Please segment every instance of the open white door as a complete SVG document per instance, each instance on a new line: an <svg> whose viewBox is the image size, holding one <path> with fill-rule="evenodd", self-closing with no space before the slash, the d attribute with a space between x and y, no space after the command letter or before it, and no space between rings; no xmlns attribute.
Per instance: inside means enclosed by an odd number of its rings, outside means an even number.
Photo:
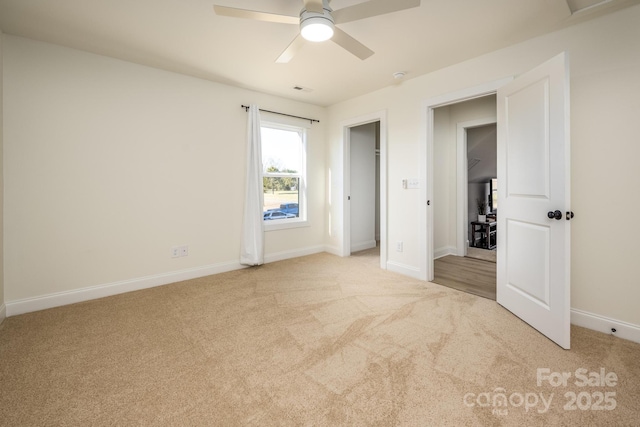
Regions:
<svg viewBox="0 0 640 427"><path fill-rule="evenodd" d="M497 175L499 184L497 238L497 302L509 310L565 349L570 348L570 214L569 90L567 57L563 53L512 81L498 90L497 102L498 166Z"/></svg>

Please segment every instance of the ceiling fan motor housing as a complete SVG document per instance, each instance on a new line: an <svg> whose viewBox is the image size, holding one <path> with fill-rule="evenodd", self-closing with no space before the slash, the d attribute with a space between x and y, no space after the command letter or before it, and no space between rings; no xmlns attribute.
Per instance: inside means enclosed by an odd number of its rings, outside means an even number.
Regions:
<svg viewBox="0 0 640 427"><path fill-rule="evenodd" d="M300 14L300 29L302 37L310 41L319 42L328 40L333 36L334 30L334 20L331 14L332 10L326 5L325 5L322 13L308 11L304 8Z"/></svg>

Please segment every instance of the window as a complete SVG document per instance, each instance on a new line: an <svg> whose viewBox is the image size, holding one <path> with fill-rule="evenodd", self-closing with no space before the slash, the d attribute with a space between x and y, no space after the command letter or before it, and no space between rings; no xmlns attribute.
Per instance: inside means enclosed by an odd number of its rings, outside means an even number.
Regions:
<svg viewBox="0 0 640 427"><path fill-rule="evenodd" d="M306 178L305 174L306 166L306 128L267 122L263 121L261 127L263 178L264 196L263 217L266 229L274 229L296 227L306 224Z"/></svg>
<svg viewBox="0 0 640 427"><path fill-rule="evenodd" d="M491 212L493 212L497 211L498 205L498 199L497 180L498 179L494 178L492 180L491 178L490 193L490 208Z"/></svg>

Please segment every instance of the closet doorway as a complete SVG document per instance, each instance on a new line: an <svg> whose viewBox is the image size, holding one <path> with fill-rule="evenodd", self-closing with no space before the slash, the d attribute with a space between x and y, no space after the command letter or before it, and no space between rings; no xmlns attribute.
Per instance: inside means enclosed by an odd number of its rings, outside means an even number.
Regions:
<svg viewBox="0 0 640 427"><path fill-rule="evenodd" d="M378 248L380 239L380 122L377 121L349 128L350 156L349 154L350 168L350 241L351 253Z"/></svg>
<svg viewBox="0 0 640 427"><path fill-rule="evenodd" d="M343 136L343 153L342 188L343 192L342 211L342 246L341 255L345 256L366 251L375 251L375 258L380 268L387 269L387 208L386 190L387 186L386 160L387 142L386 111L379 111L342 122Z"/></svg>

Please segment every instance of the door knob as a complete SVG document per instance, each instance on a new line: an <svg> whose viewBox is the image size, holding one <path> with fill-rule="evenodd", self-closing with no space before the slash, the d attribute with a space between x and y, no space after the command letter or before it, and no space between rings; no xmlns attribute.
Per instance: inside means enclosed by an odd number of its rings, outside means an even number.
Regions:
<svg viewBox="0 0 640 427"><path fill-rule="evenodd" d="M556 210L554 211L549 211L548 214L547 213L549 219L554 219L558 220L562 219L563 215L561 211L560 210Z"/></svg>

